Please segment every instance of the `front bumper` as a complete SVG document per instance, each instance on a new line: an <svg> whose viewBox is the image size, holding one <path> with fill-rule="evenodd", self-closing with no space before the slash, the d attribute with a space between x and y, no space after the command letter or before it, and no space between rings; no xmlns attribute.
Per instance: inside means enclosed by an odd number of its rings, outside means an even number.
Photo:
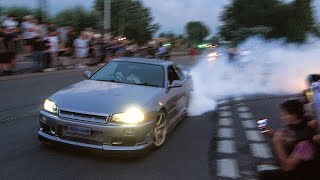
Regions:
<svg viewBox="0 0 320 180"><path fill-rule="evenodd" d="M41 111L39 119L40 126L40 130L38 132L38 139L43 142L48 143L52 143L65 144L73 146L86 148L99 150L112 151L137 151L144 150L148 148L152 145L154 135L153 131L155 123L154 121L150 121L143 124L128 126L130 125L104 124L99 124L88 122L83 122L71 119L67 119L59 117L45 111ZM69 133L67 129L68 126L72 126L88 128L92 131L90 135L85 135Z"/></svg>

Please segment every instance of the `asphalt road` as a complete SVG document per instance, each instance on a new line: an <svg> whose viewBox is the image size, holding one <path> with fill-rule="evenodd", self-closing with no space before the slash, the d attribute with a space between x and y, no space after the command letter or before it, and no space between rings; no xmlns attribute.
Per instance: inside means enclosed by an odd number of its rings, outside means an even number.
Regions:
<svg viewBox="0 0 320 180"><path fill-rule="evenodd" d="M170 135L168 141L160 150L151 152L141 157L128 157L124 154L117 156L105 156L101 153L68 148L62 148L58 147L50 148L44 146L37 140L38 120L38 112L45 98L63 87L83 80L82 72L75 71L66 73L51 73L47 75L4 81L0 81L0 138L0 179L118 179L153 179L159 179L164 180L169 179L198 180L236 178L241 179L256 178L254 171L258 163L273 163L272 157L260 158L255 157L256 152L251 149L251 144L261 143L269 144L264 138L261 142L252 142L246 132L250 130L242 121L253 121L264 116L273 120L272 127L280 127L279 113L275 106L287 98L284 98L258 95L249 97L238 97L234 98L226 97L220 104L218 110L210 112L200 116L185 118ZM188 65L197 63L185 57L180 57L175 59L177 63ZM230 137L226 131L232 131ZM245 111L239 111L243 106ZM235 150L230 152L230 147ZM251 126L251 130L256 129Z"/></svg>

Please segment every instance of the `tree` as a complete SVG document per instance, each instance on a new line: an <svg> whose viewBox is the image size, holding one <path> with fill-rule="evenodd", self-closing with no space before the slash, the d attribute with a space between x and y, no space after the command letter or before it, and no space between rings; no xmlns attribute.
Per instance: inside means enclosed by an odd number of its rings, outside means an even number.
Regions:
<svg viewBox="0 0 320 180"><path fill-rule="evenodd" d="M219 37L214 35L215 36L211 36L209 40L207 41L216 45L219 44Z"/></svg>
<svg viewBox="0 0 320 180"><path fill-rule="evenodd" d="M293 42L297 42L301 43L305 42L306 39L308 34L314 30L315 24L312 9L312 5L311 0L295 0L291 5L292 11L291 9L292 14L291 15L292 19L291 23L288 24L288 30L291 29L288 32L287 37L289 41Z"/></svg>
<svg viewBox="0 0 320 180"><path fill-rule="evenodd" d="M274 13L274 10L279 4L277 0L234 0L231 4L227 5L220 18L223 24L220 30L220 34L224 39L228 41L233 41L236 45L250 36L255 35L264 35L269 33L271 24L273 23L274 19L271 18Z"/></svg>
<svg viewBox="0 0 320 180"><path fill-rule="evenodd" d="M159 34L159 37L166 38L172 40L176 39L177 38L179 37L174 33L172 32L163 32Z"/></svg>
<svg viewBox="0 0 320 180"><path fill-rule="evenodd" d="M18 22L22 22L24 16L31 15L35 17L36 19L40 20L44 19L48 19L48 17L43 13L42 13L40 9L31 9L24 7L14 7L10 8L4 8L1 10L1 14L8 15L12 15L16 18ZM42 15L44 14L45 16Z"/></svg>
<svg viewBox="0 0 320 180"><path fill-rule="evenodd" d="M144 7L141 1L125 0L111 0L111 33L115 36L125 36L129 39L133 40L141 45L151 39L153 34L159 29L159 25L153 23L153 18L150 9ZM104 4L104 0L96 0L94 6L95 11L99 14L101 19L100 24L103 24Z"/></svg>
<svg viewBox="0 0 320 180"><path fill-rule="evenodd" d="M209 31L206 25L199 21L192 21L188 23L187 23L185 27L186 35L187 33L189 42L194 43L198 43L204 40L204 38L208 36L209 35Z"/></svg>
<svg viewBox="0 0 320 180"><path fill-rule="evenodd" d="M305 41L308 34L315 30L314 25L313 14L311 6L311 0L296 0L290 3L285 3L279 0L234 0L232 3L225 7L225 9L220 17L223 24L220 29L220 34L226 41L232 41L237 44L249 37L255 35L261 35L267 38L286 38L288 42L296 42L301 43Z"/></svg>
<svg viewBox="0 0 320 180"><path fill-rule="evenodd" d="M33 15L33 10L28 8L22 7L13 7L11 8L6 8L3 10L3 14L6 15L14 15L12 16L16 17L17 21L21 22L23 21L23 17L29 15Z"/></svg>
<svg viewBox="0 0 320 180"><path fill-rule="evenodd" d="M81 7L76 7L72 9L65 10L61 12L55 16L54 21L58 26L71 26L75 28L75 30L79 32L80 31L84 30L86 28L99 28L99 17L96 13L87 11Z"/></svg>

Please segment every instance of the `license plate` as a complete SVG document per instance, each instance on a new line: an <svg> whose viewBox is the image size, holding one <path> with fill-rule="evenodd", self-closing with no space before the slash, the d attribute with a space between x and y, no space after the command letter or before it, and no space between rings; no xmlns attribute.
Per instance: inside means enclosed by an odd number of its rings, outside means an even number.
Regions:
<svg viewBox="0 0 320 180"><path fill-rule="evenodd" d="M91 129L89 128L74 126L68 126L68 132L71 133L85 135L89 135L87 136L91 135Z"/></svg>

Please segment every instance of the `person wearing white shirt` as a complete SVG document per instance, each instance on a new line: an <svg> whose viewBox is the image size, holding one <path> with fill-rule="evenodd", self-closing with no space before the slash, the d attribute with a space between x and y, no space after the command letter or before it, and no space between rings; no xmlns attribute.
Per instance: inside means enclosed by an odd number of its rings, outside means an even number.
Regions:
<svg viewBox="0 0 320 180"><path fill-rule="evenodd" d="M14 16L11 15L10 14L2 24L3 28L4 26L4 31L3 31L5 35L5 44L6 48L10 49L10 51L15 52L16 52L16 41L18 37L18 30L17 25L19 24L15 21Z"/></svg>
<svg viewBox="0 0 320 180"><path fill-rule="evenodd" d="M75 40L73 46L74 44L75 53L77 60L78 67L80 68L84 67L83 63L84 63L85 58L87 58L89 50L89 41L87 39L86 35L83 33L81 33L80 37Z"/></svg>
<svg viewBox="0 0 320 180"><path fill-rule="evenodd" d="M23 39L26 47L25 49L27 53L31 53L32 49L33 42L35 37L36 37L36 27L34 23L33 24L33 19L35 19L31 16L26 16L24 22L23 21L21 25L23 32Z"/></svg>
<svg viewBox="0 0 320 180"><path fill-rule="evenodd" d="M3 22L3 26L7 29L12 30L17 28L18 24L14 19L12 16L8 16L8 18Z"/></svg>

